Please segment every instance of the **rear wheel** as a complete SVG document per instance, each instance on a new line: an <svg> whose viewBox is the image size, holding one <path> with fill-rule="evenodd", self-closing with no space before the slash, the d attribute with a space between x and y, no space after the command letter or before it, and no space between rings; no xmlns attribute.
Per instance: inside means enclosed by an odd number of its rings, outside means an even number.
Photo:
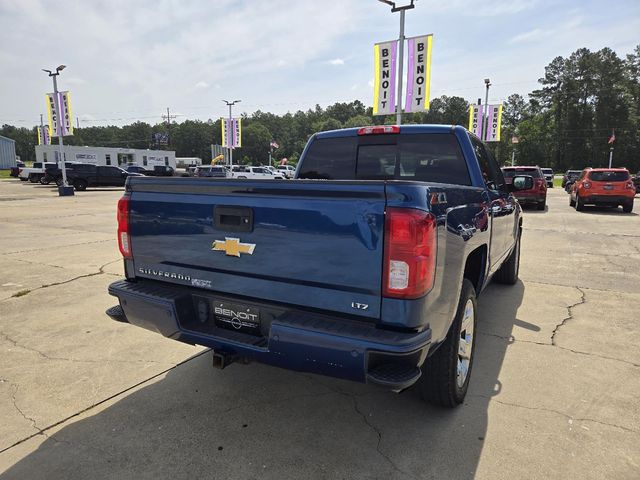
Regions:
<svg viewBox="0 0 640 480"><path fill-rule="evenodd" d="M423 375L418 385L424 400L437 405L452 408L463 402L467 392L474 358L475 333L477 304L474 285L468 280L464 278L457 311L444 343L425 362L422 368Z"/></svg>
<svg viewBox="0 0 640 480"><path fill-rule="evenodd" d="M45 175L40 178L40 184L45 185L49 185L51 180L51 178L50 177Z"/></svg>
<svg viewBox="0 0 640 480"><path fill-rule="evenodd" d="M576 200L575 207L577 211L583 211L584 209L584 203L580 196L578 195L576 195Z"/></svg>
<svg viewBox="0 0 640 480"><path fill-rule="evenodd" d="M519 270L521 235L519 234L513 249L511 253L507 259L496 273L494 278L498 283L514 285L518 280Z"/></svg>
<svg viewBox="0 0 640 480"><path fill-rule="evenodd" d="M574 201L570 192L569 203L570 207L575 207L575 199Z"/></svg>
<svg viewBox="0 0 640 480"><path fill-rule="evenodd" d="M80 179L78 179L73 182L73 185L76 191L85 191L88 185L87 181Z"/></svg>
<svg viewBox="0 0 640 480"><path fill-rule="evenodd" d="M28 179L30 183L38 183L39 181L39 180L38 176L34 175L35 174L30 174Z"/></svg>
<svg viewBox="0 0 640 480"><path fill-rule="evenodd" d="M630 201L626 203L622 206L624 214L625 213L631 213L633 209L633 205L634 203L632 199L631 201Z"/></svg>

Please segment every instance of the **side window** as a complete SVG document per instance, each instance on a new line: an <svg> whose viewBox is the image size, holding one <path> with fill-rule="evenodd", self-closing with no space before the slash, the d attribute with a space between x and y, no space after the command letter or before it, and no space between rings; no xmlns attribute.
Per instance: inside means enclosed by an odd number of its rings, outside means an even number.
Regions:
<svg viewBox="0 0 640 480"><path fill-rule="evenodd" d="M143 157L143 166L147 166L148 164L147 157L145 154Z"/></svg>
<svg viewBox="0 0 640 480"><path fill-rule="evenodd" d="M471 141L478 160L481 171L487 188L494 190L500 189L500 185L504 185L504 178L494 159L490 155L480 141L473 137L471 137Z"/></svg>
<svg viewBox="0 0 640 480"><path fill-rule="evenodd" d="M110 154L106 154L105 157L106 161L106 165L111 165L111 158Z"/></svg>

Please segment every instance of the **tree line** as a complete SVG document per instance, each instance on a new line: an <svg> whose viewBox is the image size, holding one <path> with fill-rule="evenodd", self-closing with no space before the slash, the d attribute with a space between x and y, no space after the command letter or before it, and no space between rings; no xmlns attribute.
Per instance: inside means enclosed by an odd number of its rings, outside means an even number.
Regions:
<svg viewBox="0 0 640 480"><path fill-rule="evenodd" d="M517 164L535 164L561 171L571 168L607 166L610 146L607 141L615 129L614 165L628 167L634 172L640 169L640 45L623 59L608 47L596 52L581 48L566 58L556 56L546 68L544 77L539 79L540 87L525 97L518 94L510 95L504 103L501 141L489 144L500 164L510 164L513 152ZM318 105L313 109L280 115L261 111L242 116L242 146L234 154L234 158L248 164L265 164L268 160L270 142L274 141L280 146L273 151L275 159L288 158L291 163L296 163L308 139L314 132L341 128L395 123L395 116L373 116L371 108L356 100L348 103L336 103L325 108ZM138 122L123 126L97 126L76 128L74 135L64 140L71 145L108 146L131 148L157 148L152 136L157 133L169 134L169 145L160 147L175 150L178 157L199 157L207 162L211 157L211 144L221 144L221 119L205 121L187 120L180 123L158 123L154 125ZM429 112L404 114L403 124L430 123L468 125L468 101L458 96L442 96L431 100ZM0 134L16 140L16 150L23 160L34 160L37 141L36 128L20 128L3 124ZM518 144L511 143L513 136L518 138Z"/></svg>

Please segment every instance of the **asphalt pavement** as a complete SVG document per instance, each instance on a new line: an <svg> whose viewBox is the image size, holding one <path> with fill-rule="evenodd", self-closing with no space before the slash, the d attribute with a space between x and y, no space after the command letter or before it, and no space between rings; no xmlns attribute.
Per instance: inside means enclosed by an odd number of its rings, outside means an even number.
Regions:
<svg viewBox="0 0 640 480"><path fill-rule="evenodd" d="M636 197L636 213L589 208L580 213L569 207L567 194L559 188L549 190L547 211L525 209L520 280L515 286L490 285L479 299L480 316L476 358L469 393L463 406L449 411L424 404L415 390L396 394L374 387L255 364L233 365L222 371L211 368L211 354L204 348L187 346L133 326L112 322L103 311L115 303L106 286L123 275L115 234L115 208L122 189L91 190L61 199L53 188L3 179L0 188L0 479L170 478L261 479L325 478L330 479L640 479L640 211L640 198Z"/></svg>

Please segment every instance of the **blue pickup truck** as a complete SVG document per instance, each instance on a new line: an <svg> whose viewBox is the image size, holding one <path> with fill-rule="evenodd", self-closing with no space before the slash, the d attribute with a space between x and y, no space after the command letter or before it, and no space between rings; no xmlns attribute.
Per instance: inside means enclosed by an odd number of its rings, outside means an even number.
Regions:
<svg viewBox="0 0 640 480"><path fill-rule="evenodd" d="M517 281L522 227L521 208L510 191L532 187L532 177L516 177L508 186L495 160L481 142L461 126L412 125L367 127L323 132L312 135L301 157L293 181L198 178L128 178L124 195L118 204L118 240L127 278L110 285L109 291L120 303L106 312L113 319L148 329L175 340L212 348L214 365L223 368L235 361L253 360L290 369L380 385L397 392L416 384L427 401L449 407L461 404L467 391L474 355L477 310L476 300L491 278L511 285Z"/></svg>

